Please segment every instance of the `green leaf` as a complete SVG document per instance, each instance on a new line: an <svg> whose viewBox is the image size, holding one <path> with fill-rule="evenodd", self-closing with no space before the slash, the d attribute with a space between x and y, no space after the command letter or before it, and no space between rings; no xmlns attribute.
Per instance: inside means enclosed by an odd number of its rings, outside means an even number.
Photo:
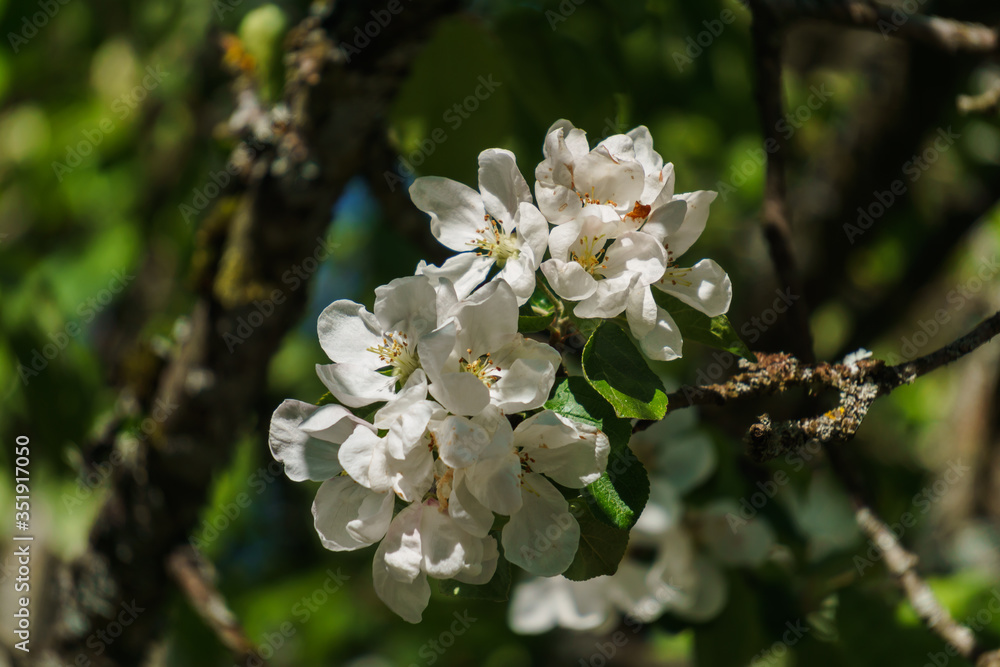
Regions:
<svg viewBox="0 0 1000 667"><path fill-rule="evenodd" d="M614 429L623 431L617 434L608 431L611 448L607 469L598 480L583 489L583 498L587 501L596 517L608 524L626 530L631 528L637 521L649 498L650 486L647 471L628 446L631 430L630 425L626 421L627 431L615 425Z"/></svg>
<svg viewBox="0 0 1000 667"><path fill-rule="evenodd" d="M757 359L738 335L735 329L726 316L722 315L711 318L676 298L657 289L653 289L654 299L658 305L669 313L676 322L685 341L693 341L727 351L756 364Z"/></svg>
<svg viewBox="0 0 1000 667"><path fill-rule="evenodd" d="M537 287L528 301L520 307L518 315L518 330L521 334L543 331L549 328L556 314L555 306L541 287Z"/></svg>
<svg viewBox="0 0 1000 667"><path fill-rule="evenodd" d="M632 431L631 421L617 417L611 405L582 377L564 378L557 386L553 395L544 407L570 419L593 425L602 430L609 438L610 451L607 471L596 481L585 488L583 494L595 517L609 525L628 530L634 525L645 506L649 495L649 482L646 470L629 448Z"/></svg>
<svg viewBox="0 0 1000 667"><path fill-rule="evenodd" d="M477 585L460 582L454 579L442 580L434 580L441 594L450 597L468 599L486 600L498 602L509 600L509 591L511 583L511 571L510 564L504 556L500 540L497 538L497 544L500 554L495 574L490 581L484 584Z"/></svg>
<svg viewBox="0 0 1000 667"><path fill-rule="evenodd" d="M562 379L556 386L553 396L545 403L544 408L555 412L570 419L595 426L604 430L608 423L619 419L616 415L613 408L584 378L577 376Z"/></svg>
<svg viewBox="0 0 1000 667"><path fill-rule="evenodd" d="M624 331L618 325L605 321L596 330L586 344L582 358L584 373L589 382L614 408L619 417L655 420L663 419L667 408L667 397L660 380L647 365L641 354Z"/></svg>
<svg viewBox="0 0 1000 667"><path fill-rule="evenodd" d="M580 525L581 532L579 546L573 562L563 574L566 578L576 581L582 581L599 576L614 574L625 553L628 544L629 534L628 530L613 527L595 517L586 501L578 498L570 502L570 510Z"/></svg>

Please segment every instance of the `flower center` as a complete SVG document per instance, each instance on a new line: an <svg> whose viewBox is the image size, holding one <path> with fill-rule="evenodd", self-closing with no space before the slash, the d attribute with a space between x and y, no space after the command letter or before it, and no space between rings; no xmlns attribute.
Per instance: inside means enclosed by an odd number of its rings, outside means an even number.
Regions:
<svg viewBox="0 0 1000 667"><path fill-rule="evenodd" d="M523 450L519 450L518 455L520 459L521 468L522 472L521 475L523 478L523 474L533 472L531 466L535 461L530 455L529 453Z"/></svg>
<svg viewBox="0 0 1000 667"><path fill-rule="evenodd" d="M591 187L590 191L586 193L581 192L577 192L582 204L586 205L590 204L607 205L617 209L618 204L611 199L601 200L599 196L595 194L594 187Z"/></svg>
<svg viewBox="0 0 1000 667"><path fill-rule="evenodd" d="M605 258L604 235L591 237L587 236L581 237L570 251L570 258L580 264L587 272L596 277L602 277L599 272L608 267L603 263Z"/></svg>
<svg viewBox="0 0 1000 667"><path fill-rule="evenodd" d="M500 221L496 220L493 216L486 214L483 219L488 223L488 227L484 227L476 230L481 238L469 243L477 248L477 254L492 257L499 268L503 268L507 260L519 255L516 232L509 233L505 232Z"/></svg>
<svg viewBox="0 0 1000 667"><path fill-rule="evenodd" d="M672 285L681 285L685 287L690 287L694 284L685 278L692 270L691 268L680 269L676 268L668 268L659 282L663 284L668 282Z"/></svg>
<svg viewBox="0 0 1000 667"><path fill-rule="evenodd" d="M499 371L502 369L493 364L490 353L486 353L470 361L465 358L460 358L460 365L462 371L471 373L481 380L489 388L500 379ZM472 357L472 349L467 349L467 356Z"/></svg>
<svg viewBox="0 0 1000 667"><path fill-rule="evenodd" d="M391 370L391 375L398 378L403 385L407 380L420 366L419 358L416 352L410 348L407 334L399 332L384 333L381 345L369 347L367 351L375 353Z"/></svg>

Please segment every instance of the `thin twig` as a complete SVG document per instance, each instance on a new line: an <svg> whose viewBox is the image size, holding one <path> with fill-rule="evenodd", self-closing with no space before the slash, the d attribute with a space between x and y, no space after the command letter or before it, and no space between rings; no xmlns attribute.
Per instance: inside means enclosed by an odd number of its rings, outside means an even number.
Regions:
<svg viewBox="0 0 1000 667"><path fill-rule="evenodd" d="M251 658L255 658L255 664L266 664L246 635L242 626L229 608L214 582L215 576L214 568L197 550L189 546L183 546L176 549L168 558L167 568L195 610L216 634L223 645L231 651L240 663L247 664Z"/></svg>

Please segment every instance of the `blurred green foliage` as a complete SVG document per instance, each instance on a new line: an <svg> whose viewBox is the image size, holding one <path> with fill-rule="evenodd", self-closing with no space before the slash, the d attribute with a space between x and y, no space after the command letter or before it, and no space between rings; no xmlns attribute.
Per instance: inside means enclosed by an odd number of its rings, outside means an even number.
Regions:
<svg viewBox="0 0 1000 667"><path fill-rule="evenodd" d="M219 29L240 34L266 74L268 96L279 97L281 33L307 15L306 3L67 0L32 33L38 0L0 0L0 87L0 433L7 444L17 433L30 433L49 547L64 557L79 552L103 492L78 480L87 474L81 450L112 419L117 401L107 363L110 331L139 307L149 316L135 337L169 349L193 301L189 271L200 219L186 221L181 211L222 167L233 144L216 130L235 108L215 45ZM774 280L756 222L763 183L747 10L736 1L615 3L609 0L473 2L471 9L439 23L388 118L392 137L405 163L398 171L447 176L474 185L478 152L492 146L512 149L530 183L548 125L564 116L596 139L643 123L651 129L657 150L677 167L677 190L720 189L706 232L688 258L715 257L731 274L736 295L729 319L756 350L745 326L773 300ZM369 577L372 549L346 554L325 552L311 527L309 505L317 484L289 484L269 461L265 416L241 445L234 463L219 475L197 537L219 570L221 587L253 640L273 649L272 665L574 665L601 640L591 636L520 637L507 630L505 605L436 597L419 627L401 622L375 598ZM845 497L805 460L753 467L740 455L739 421L713 414L707 424L720 454L719 472L696 493L696 503L723 496L746 499L781 469L792 479L760 512L776 528L785 555L758 571L730 573L730 604L719 618L692 627L669 617L644 629L622 664L737 665L771 650L772 664L812 666L922 664L943 644L922 629L878 564L858 577L853 558L868 547L853 529ZM309 314L271 362L270 406L287 397L316 401L323 392L312 365L324 358L315 337L315 315L334 298L351 298L371 305L374 286L412 272L421 253L400 237L371 195L373 185L358 179L331 215L334 252L313 280ZM959 375L942 373L879 402L858 439L886 517L901 516L947 456L941 449ZM952 189L1000 161L1000 134L994 119L968 121L958 145L913 186L916 205L894 210L872 233L876 239L843 257L852 290L878 292L897 282L930 230L910 220L933 213ZM939 307L951 316L940 344L974 324L998 289L990 282L957 308L948 291L967 283L1000 244L1000 216L994 211L951 256L940 277L902 323L883 322L882 337L869 343L878 356L897 354ZM792 133L792 164L815 160L831 137L856 120L851 109L870 92L860 72L825 69L787 72L787 108L806 105L812 86L826 85L832 96ZM979 569L941 548L931 548L935 590L959 619L987 607L997 571ZM164 665L230 665L228 654L180 597L172 610ZM820 356L840 355L854 328L851 301L840 294L814 306L813 326ZM714 361L706 349L693 347L682 361L655 366L669 387L691 381ZM116 275L145 276L144 305L114 293ZM734 19L688 63L682 55L727 10ZM458 613L478 619L442 653L435 649ZM928 514L903 540L924 545L938 526ZM807 620L808 634L779 651L787 624ZM1000 616L993 616L980 634L993 645L1000 641ZM333 573L350 575L343 587L318 602ZM819 609L832 618L827 627L809 615Z"/></svg>

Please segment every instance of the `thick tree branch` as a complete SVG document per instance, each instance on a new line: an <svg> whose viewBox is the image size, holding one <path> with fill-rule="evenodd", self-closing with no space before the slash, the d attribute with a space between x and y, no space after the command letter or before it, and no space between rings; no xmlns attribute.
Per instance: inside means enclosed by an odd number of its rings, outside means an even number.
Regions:
<svg viewBox="0 0 1000 667"><path fill-rule="evenodd" d="M779 22L790 22L806 18L819 19L858 28L877 31L884 35L920 42L949 52L996 53L1000 45L997 30L977 23L969 23L941 17L918 14L859 0L760 0L755 4L764 8Z"/></svg>
<svg viewBox="0 0 1000 667"><path fill-rule="evenodd" d="M216 471L227 462L238 438L252 425L266 387L268 363L286 333L298 323L307 301L307 281L292 287L281 279L284 272L326 252L323 241L332 208L348 181L366 164L367 150L433 23L458 5L455 0L436 0L408 5L363 51L348 55L337 45L349 43L352 30L369 18L362 8L335 3L326 15L310 17L289 33L285 98L289 118L266 143L240 147L240 194L221 198L198 231L199 247L195 262L196 301L189 316L189 332L154 382L155 399L168 413L131 459L117 466L109 482L108 497L91 531L88 550L54 579L60 582L51 642L30 656L44 664L76 664L81 655L94 667L142 665L166 626L167 604L173 591L169 557L187 543ZM124 633L97 656L86 639L107 627L125 607L142 609ZM259 303L267 304L267 316L258 321ZM261 322L247 333L245 322Z"/></svg>
<svg viewBox="0 0 1000 667"><path fill-rule="evenodd" d="M971 352L1000 334L1000 311L982 322L968 334L929 354L894 366L888 366L881 360L861 359L852 364L804 363L788 354L758 354L758 363L753 364L740 360L743 371L724 383L699 386L686 385L669 395L669 409L674 410L697 405L724 405L730 401L755 398L783 393L794 387L805 388L814 393L827 389L838 390L840 395L837 407L821 415L774 425L766 414L746 432L751 456L758 461L770 460L814 440L824 443L845 441L853 437L875 399ZM642 422L636 427L641 429L648 424Z"/></svg>

